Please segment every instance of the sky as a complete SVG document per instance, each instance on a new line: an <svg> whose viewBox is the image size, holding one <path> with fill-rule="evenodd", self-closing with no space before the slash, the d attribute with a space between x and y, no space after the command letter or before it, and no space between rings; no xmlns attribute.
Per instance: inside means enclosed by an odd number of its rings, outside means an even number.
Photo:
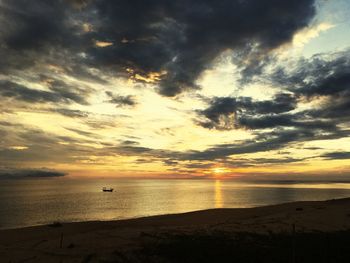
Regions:
<svg viewBox="0 0 350 263"><path fill-rule="evenodd" d="M268 0L224 0L220 1L200 0L54 0L50 1L0 0L0 177L39 176L158 178L278 178L285 179L317 177L336 178L350 178L350 2L346 0L306 0L290 1Z"/></svg>

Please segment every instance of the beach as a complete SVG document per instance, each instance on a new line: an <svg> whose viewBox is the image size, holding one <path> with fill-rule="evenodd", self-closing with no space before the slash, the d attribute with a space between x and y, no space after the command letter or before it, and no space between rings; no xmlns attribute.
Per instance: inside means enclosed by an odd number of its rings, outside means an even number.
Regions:
<svg viewBox="0 0 350 263"><path fill-rule="evenodd" d="M350 240L350 198L325 201L296 202L252 208L229 208L213 209L183 213L113 221L101 221L66 223L57 222L47 225L5 230L0 230L0 254L1 262L182 262L244 262L310 262L313 258L320 262L349 262L350 256L347 246Z"/></svg>

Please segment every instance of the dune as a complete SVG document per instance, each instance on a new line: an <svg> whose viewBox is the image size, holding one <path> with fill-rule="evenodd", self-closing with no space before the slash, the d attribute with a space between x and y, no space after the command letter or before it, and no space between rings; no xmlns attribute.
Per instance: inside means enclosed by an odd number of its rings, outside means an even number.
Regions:
<svg viewBox="0 0 350 263"><path fill-rule="evenodd" d="M350 253L347 246L350 241L350 198L337 200L321 201L297 202L261 207L237 209L214 209L178 214L164 215L133 219L103 222L99 221L71 223L58 223L50 225L4 230L0 230L0 262L185 262L350 262Z"/></svg>

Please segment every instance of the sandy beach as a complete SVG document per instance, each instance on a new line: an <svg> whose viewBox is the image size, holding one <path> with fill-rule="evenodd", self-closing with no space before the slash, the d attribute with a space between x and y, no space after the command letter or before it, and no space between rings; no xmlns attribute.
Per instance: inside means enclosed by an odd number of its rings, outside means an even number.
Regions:
<svg viewBox="0 0 350 263"><path fill-rule="evenodd" d="M350 256L346 246L350 240L350 198L337 200L306 202L299 202L245 209L212 209L181 214L165 215L125 220L102 222L55 223L51 225L5 230L0 231L0 262L185 262L211 262L215 259L219 262L270 262L309 262L310 257L319 257L322 262L347 262Z"/></svg>

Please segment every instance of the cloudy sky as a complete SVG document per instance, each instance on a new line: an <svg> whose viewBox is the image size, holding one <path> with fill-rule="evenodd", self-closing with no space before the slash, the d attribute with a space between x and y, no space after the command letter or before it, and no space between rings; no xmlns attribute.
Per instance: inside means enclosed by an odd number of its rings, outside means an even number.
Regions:
<svg viewBox="0 0 350 263"><path fill-rule="evenodd" d="M154 177L174 178L195 177L279 176L283 178L294 176L350 176L350 2L346 0L305 0L291 1L269 0L115 0L51 0L0 0L0 176L30 171L35 175L51 175L90 176Z"/></svg>

